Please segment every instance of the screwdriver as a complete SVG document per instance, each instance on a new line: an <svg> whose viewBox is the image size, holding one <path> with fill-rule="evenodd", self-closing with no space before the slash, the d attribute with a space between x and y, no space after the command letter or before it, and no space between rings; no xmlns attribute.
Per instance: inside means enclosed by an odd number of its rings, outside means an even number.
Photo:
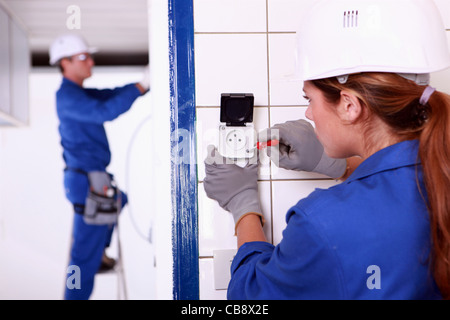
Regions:
<svg viewBox="0 0 450 320"><path fill-rule="evenodd" d="M264 142L257 142L257 146L256 146L258 150L264 149L265 148L269 146L277 146L279 144L279 140L275 139Z"/></svg>

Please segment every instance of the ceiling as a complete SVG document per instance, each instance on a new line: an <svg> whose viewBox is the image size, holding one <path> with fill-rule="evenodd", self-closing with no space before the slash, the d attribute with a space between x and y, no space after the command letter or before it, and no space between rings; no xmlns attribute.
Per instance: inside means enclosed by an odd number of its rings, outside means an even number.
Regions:
<svg viewBox="0 0 450 320"><path fill-rule="evenodd" d="M141 59L148 60L148 17L147 0L0 0L0 4L9 12L10 16L24 28L29 37L29 43L32 54L33 65L48 65L48 49L54 38L62 34L70 32L80 33L88 42L92 46L100 50L96 57L96 64L121 64L125 61L135 61L127 64L146 64Z"/></svg>

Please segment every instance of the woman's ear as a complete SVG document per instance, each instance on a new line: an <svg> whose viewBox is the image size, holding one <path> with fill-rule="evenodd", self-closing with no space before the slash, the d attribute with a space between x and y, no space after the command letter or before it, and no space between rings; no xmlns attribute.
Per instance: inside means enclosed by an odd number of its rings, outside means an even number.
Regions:
<svg viewBox="0 0 450 320"><path fill-rule="evenodd" d="M342 121L349 124L354 123L361 117L363 111L362 106L359 99L351 92L346 90L342 90L340 94L341 94L341 99L337 109L338 115Z"/></svg>

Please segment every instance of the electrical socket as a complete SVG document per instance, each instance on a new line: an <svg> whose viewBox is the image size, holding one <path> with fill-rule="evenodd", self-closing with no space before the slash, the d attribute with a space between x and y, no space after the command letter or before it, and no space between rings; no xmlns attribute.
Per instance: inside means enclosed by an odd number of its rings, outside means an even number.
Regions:
<svg viewBox="0 0 450 320"><path fill-rule="evenodd" d="M228 149L229 148L236 151L241 150L246 147L246 141L247 139L243 130L235 129L228 132L226 138L225 138Z"/></svg>
<svg viewBox="0 0 450 320"><path fill-rule="evenodd" d="M224 157L232 159L243 159L252 158L255 153L255 131L252 123L245 126L233 126L219 125L219 143L218 150L220 154Z"/></svg>

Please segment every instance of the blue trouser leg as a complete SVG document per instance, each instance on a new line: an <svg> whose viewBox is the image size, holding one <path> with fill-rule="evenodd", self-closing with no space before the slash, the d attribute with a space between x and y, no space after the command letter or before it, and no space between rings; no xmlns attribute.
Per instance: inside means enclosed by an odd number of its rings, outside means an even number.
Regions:
<svg viewBox="0 0 450 320"><path fill-rule="evenodd" d="M90 225L85 223L81 214L74 214L71 254L67 277L65 293L65 299L89 299L93 289L95 275L100 265L104 249L109 246L114 228L113 226L105 225ZM75 172L69 170L65 172L64 179L64 184L66 192L66 196L72 204L84 204L89 188L89 183L86 175ZM122 192L122 208L127 203L128 199L126 194ZM73 283L80 280L80 290ZM75 274L79 269L80 276L78 280Z"/></svg>
<svg viewBox="0 0 450 320"><path fill-rule="evenodd" d="M74 220L72 245L71 252L71 257L69 266L77 266L79 269L79 279L72 278L75 281L80 280L79 290L77 287L66 285L65 296L66 300L88 300L93 290L95 275L100 266L101 260L105 246L109 244L114 226L103 225L99 226L86 224L83 219L83 215L75 214ZM68 279L72 274L68 273Z"/></svg>

